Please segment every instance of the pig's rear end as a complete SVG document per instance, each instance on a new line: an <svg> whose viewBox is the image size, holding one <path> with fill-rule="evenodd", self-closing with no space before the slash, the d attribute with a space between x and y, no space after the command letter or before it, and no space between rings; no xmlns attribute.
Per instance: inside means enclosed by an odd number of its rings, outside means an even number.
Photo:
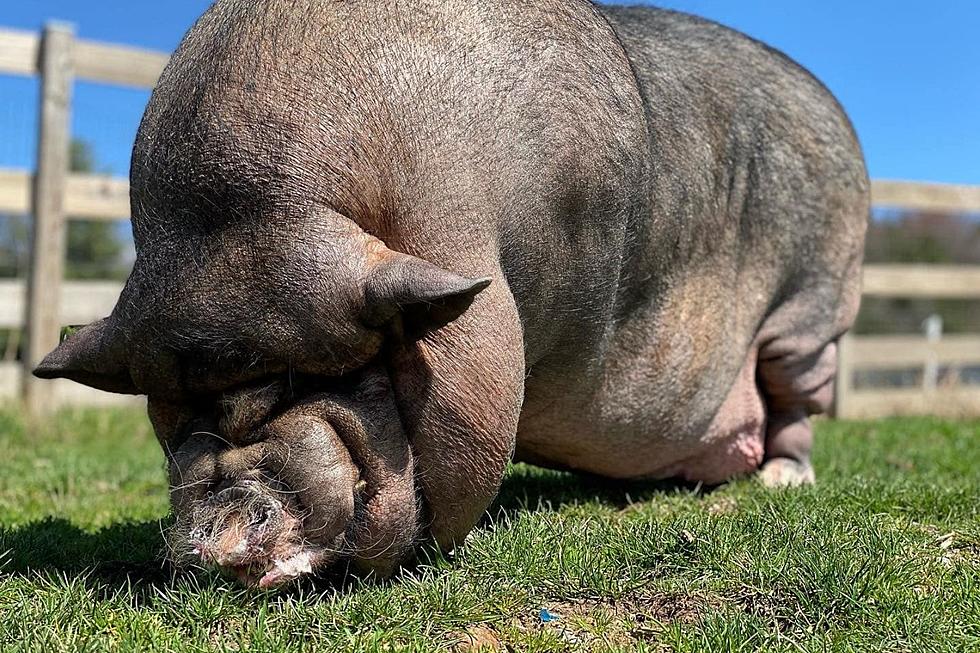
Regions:
<svg viewBox="0 0 980 653"><path fill-rule="evenodd" d="M653 9L602 7L631 61L644 102L649 132L649 215L637 217L623 259L616 331L605 350L601 377L586 380L549 412L528 411L518 449L525 458L618 477L677 476L714 483L763 466L763 480L777 484L812 481L809 455L813 437L807 416L830 409L836 365L836 342L855 320L860 295L860 270L869 205L869 184L860 147L848 119L833 96L813 76L777 51L724 27L686 15Z"/></svg>

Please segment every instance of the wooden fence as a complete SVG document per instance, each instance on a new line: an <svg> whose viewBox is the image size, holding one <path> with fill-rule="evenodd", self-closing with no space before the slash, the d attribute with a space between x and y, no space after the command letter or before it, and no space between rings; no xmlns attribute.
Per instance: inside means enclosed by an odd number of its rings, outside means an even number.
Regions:
<svg viewBox="0 0 980 653"><path fill-rule="evenodd" d="M116 220L129 219L128 180L108 176L68 174L69 129L73 80L78 79L151 89L169 59L165 54L77 39L69 25L51 23L40 34L0 29L0 74L40 76L41 94L36 173L0 169L0 212L32 215L34 219L28 281L0 280L0 328L27 328L23 364L0 364L0 397L22 396L28 408L35 412L61 403L115 403L120 398L66 382L54 383L33 379L28 372L58 341L61 325L86 323L110 313L121 286L107 282L63 282L66 220L73 218ZM848 337L841 343L836 414L842 417L868 417L897 413L980 414L980 386L864 390L853 387L857 370L937 364L980 365L980 335L947 337L937 342L918 337ZM980 299L980 267L906 266L868 266L865 272L865 295L884 296ZM875 205L956 212L980 210L980 187L875 180L872 189Z"/></svg>
<svg viewBox="0 0 980 653"><path fill-rule="evenodd" d="M99 395L79 391L64 383L53 386L33 378L28 372L58 343L61 324L87 322L112 307L105 285L63 284L66 218L125 219L129 217L128 185L125 179L68 174L68 160L73 83L77 79L152 89L168 60L165 54L77 39L70 25L51 22L40 36L27 32L0 30L0 73L39 76L41 89L36 173L10 171L0 172L0 210L29 213L34 217L26 290L9 285L0 304L8 309L19 305L22 309L15 321L5 322L4 327L25 325L24 370L19 374L9 367L0 373L0 387L7 390L19 388L28 409L35 413L65 400L86 401Z"/></svg>
<svg viewBox="0 0 980 653"><path fill-rule="evenodd" d="M859 418L895 415L932 414L956 417L965 416L980 416L980 386L958 383L958 373L950 383L923 382L916 387L877 387L864 389L855 387L855 375L860 371L912 368L924 370L931 366L980 367L980 334L947 335L934 339L924 336L857 336L848 334L842 339L839 349L835 416L843 418ZM980 266L904 265L868 265L864 271L863 297L980 300Z"/></svg>

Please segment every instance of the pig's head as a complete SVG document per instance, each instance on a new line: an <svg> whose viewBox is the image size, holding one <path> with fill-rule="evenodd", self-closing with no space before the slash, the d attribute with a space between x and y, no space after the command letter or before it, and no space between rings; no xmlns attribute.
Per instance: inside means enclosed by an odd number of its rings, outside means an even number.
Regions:
<svg viewBox="0 0 980 653"><path fill-rule="evenodd" d="M380 572L388 571L412 550L419 518L409 444L399 417L383 354L414 336L452 320L488 282L465 278L413 257L392 252L380 242L340 219L318 236L312 233L267 240L253 232L248 246L235 238L199 257L172 253L178 264L172 272L149 274L144 266L156 259L141 257L112 316L71 334L34 372L44 378L63 377L112 392L147 394L150 419L168 460L175 525L168 542L173 561L217 566L248 584L272 587L344 557L354 557Z"/></svg>

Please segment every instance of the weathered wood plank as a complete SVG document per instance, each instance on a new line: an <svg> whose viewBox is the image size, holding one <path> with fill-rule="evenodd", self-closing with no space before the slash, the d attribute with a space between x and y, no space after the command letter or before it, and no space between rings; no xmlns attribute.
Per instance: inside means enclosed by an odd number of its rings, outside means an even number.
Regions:
<svg viewBox="0 0 980 653"><path fill-rule="evenodd" d="M27 292L23 281L11 279L0 279L0 328L21 328L23 324L25 307L24 297Z"/></svg>
<svg viewBox="0 0 980 653"><path fill-rule="evenodd" d="M40 44L40 38L35 33L3 28L0 32L0 74L35 75L38 71L38 59Z"/></svg>
<svg viewBox="0 0 980 653"><path fill-rule="evenodd" d="M891 416L933 415L957 418L980 415L980 388L967 386L958 386L953 388L939 388L932 392L908 388L852 391L848 399L848 412L837 417L867 419Z"/></svg>
<svg viewBox="0 0 980 653"><path fill-rule="evenodd" d="M931 298L980 299L980 266L926 265L875 264L864 266L863 295L870 296L916 298Z"/></svg>
<svg viewBox="0 0 980 653"><path fill-rule="evenodd" d="M980 336L957 334L950 334L935 342L930 342L926 338L917 336L852 336L852 349L850 359L852 367L864 369L873 368L893 368L921 366L932 359L939 364L980 364Z"/></svg>
<svg viewBox="0 0 980 653"><path fill-rule="evenodd" d="M92 322L108 315L114 306L122 289L122 284L110 281L67 281L62 284L60 298L59 325L78 325ZM14 279L1 279L0 284L0 328L18 328L22 326L25 307L25 285L23 281Z"/></svg>
<svg viewBox="0 0 980 653"><path fill-rule="evenodd" d="M75 77L90 81L152 89L170 58L167 54L135 47L79 39L74 41L70 54L74 63ZM0 28L0 74L36 75L40 72L39 56L42 40L36 33Z"/></svg>
<svg viewBox="0 0 980 653"><path fill-rule="evenodd" d="M908 209L916 209L949 212L980 212L980 186L973 186L887 180L872 180L872 204L879 206L889 206Z"/></svg>
<svg viewBox="0 0 980 653"><path fill-rule="evenodd" d="M20 364L13 362L0 362L0 399L12 399L19 396L21 387L21 374L22 370Z"/></svg>
<svg viewBox="0 0 980 653"><path fill-rule="evenodd" d="M77 77L91 81L144 88L153 88L169 59L169 55L139 48L82 40L78 40L75 45L74 54Z"/></svg>
<svg viewBox="0 0 980 653"><path fill-rule="evenodd" d="M837 362L838 366L835 381L835 392L832 410L832 415L839 418L848 414L850 407L848 403L853 391L854 369L853 360L854 336L847 332L837 343Z"/></svg>
<svg viewBox="0 0 980 653"><path fill-rule="evenodd" d="M8 169L0 169L0 211L22 215L30 214L31 191L32 177L27 171Z"/></svg>
<svg viewBox="0 0 980 653"><path fill-rule="evenodd" d="M25 369L29 371L51 350L58 345L60 330L60 292L65 256L65 224L64 203L69 157L71 95L73 86L72 53L73 32L70 26L53 23L46 26L41 45L41 92L37 164L38 168L34 179L32 201L34 220L32 233L27 291ZM48 390L26 373L23 377L25 405L30 412L40 412L46 408L45 394Z"/></svg>
<svg viewBox="0 0 980 653"><path fill-rule="evenodd" d="M67 180L65 204L65 213L72 218L111 220L129 219L130 215L129 185L127 179L103 175L70 175Z"/></svg>
<svg viewBox="0 0 980 653"><path fill-rule="evenodd" d="M119 220L128 219L130 215L129 190L128 181L124 178L103 175L71 174L66 177L64 204L64 211L67 217L94 220ZM28 172L17 170L0 170L0 210L16 214L29 214L32 178Z"/></svg>

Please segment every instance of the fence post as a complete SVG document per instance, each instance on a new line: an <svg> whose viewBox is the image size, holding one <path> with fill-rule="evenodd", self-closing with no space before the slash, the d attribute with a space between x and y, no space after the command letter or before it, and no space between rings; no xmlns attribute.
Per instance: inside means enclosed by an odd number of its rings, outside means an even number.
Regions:
<svg viewBox="0 0 980 653"><path fill-rule="evenodd" d="M939 374L939 365L936 354L935 349L933 348L924 366L922 388L925 393L933 392L937 389ZM924 320L923 324L926 340L930 345L934 345L940 342L942 338L943 328L943 320L941 316L937 314L931 314Z"/></svg>
<svg viewBox="0 0 980 653"><path fill-rule="evenodd" d="M25 322L27 332L22 391L26 408L32 413L39 413L53 406L52 388L31 376L31 371L49 351L58 345L60 330L60 298L66 246L64 200L69 163L71 102L74 68L72 58L74 27L63 23L49 23L45 26L39 52L39 67L41 83L37 160L32 192L33 224L28 272Z"/></svg>
<svg viewBox="0 0 980 653"><path fill-rule="evenodd" d="M835 391L833 416L838 419L845 419L853 416L850 401L853 390L853 379L854 371L852 361L853 337L849 331L839 339L837 345L837 374L835 384Z"/></svg>

